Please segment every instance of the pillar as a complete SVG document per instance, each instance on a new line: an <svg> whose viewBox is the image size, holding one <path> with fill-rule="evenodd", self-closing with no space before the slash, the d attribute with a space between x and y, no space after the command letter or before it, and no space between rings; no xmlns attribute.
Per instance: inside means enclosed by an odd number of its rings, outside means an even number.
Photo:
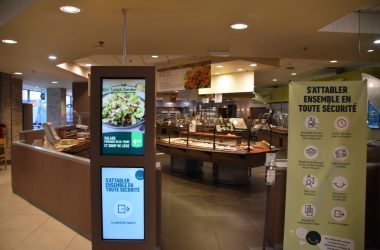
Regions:
<svg viewBox="0 0 380 250"><path fill-rule="evenodd" d="M0 72L0 123L4 123L7 128L5 137L6 139L7 145L6 151L7 159L10 160L11 150L10 144L14 141L19 140L19 134L22 129L22 80L18 79L12 78L12 75Z"/></svg>
<svg viewBox="0 0 380 250"><path fill-rule="evenodd" d="M62 88L48 88L47 91L47 121L52 123L52 124L56 126L65 125L66 123L66 89Z"/></svg>

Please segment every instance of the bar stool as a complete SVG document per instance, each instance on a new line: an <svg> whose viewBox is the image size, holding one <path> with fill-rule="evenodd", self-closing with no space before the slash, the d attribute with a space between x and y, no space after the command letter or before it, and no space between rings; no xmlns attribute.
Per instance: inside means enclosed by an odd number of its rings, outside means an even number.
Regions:
<svg viewBox="0 0 380 250"><path fill-rule="evenodd" d="M6 142L5 138L0 138L0 162L4 161L3 165L5 166L5 169L7 169L7 163L6 152L5 147L6 149Z"/></svg>

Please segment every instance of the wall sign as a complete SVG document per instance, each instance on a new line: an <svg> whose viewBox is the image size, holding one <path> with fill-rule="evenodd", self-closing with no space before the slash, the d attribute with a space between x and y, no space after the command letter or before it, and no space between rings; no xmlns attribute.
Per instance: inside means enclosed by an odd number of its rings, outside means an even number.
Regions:
<svg viewBox="0 0 380 250"><path fill-rule="evenodd" d="M144 240L144 168L129 168L101 167L101 174L102 198L102 209L103 239L106 240Z"/></svg>
<svg viewBox="0 0 380 250"><path fill-rule="evenodd" d="M364 249L364 234L366 178L366 142L367 88L365 83L359 81L353 82L336 81L338 82L304 82L290 83L289 90L289 136L288 159L287 189L284 237L284 249L288 250L299 249L333 249L337 250L352 249Z"/></svg>
<svg viewBox="0 0 380 250"><path fill-rule="evenodd" d="M144 143L145 121L145 79L102 79L102 137L101 152L105 155L144 155Z"/></svg>

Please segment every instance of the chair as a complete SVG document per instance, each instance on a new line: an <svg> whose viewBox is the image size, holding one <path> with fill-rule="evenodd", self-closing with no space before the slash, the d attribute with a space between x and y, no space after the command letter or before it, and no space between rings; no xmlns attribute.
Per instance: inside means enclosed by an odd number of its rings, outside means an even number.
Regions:
<svg viewBox="0 0 380 250"><path fill-rule="evenodd" d="M0 162L4 161L3 165L5 166L5 169L7 169L7 163L6 152L5 147L6 149L6 142L5 138L0 138Z"/></svg>

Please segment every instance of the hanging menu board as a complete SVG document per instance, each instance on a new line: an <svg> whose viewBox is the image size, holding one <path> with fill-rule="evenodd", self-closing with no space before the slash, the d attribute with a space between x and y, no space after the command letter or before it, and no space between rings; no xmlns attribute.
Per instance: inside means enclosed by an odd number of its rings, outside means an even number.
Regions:
<svg viewBox="0 0 380 250"><path fill-rule="evenodd" d="M284 250L305 249L339 250L356 249L364 249L364 236L366 177L366 143L367 87L363 82L339 82L303 82L291 83L289 87L289 131L288 164L285 219L284 240Z"/></svg>
<svg viewBox="0 0 380 250"><path fill-rule="evenodd" d="M144 168L129 168L101 167L101 174L102 200L102 218L103 230L102 234L104 240L144 240Z"/></svg>
<svg viewBox="0 0 380 250"><path fill-rule="evenodd" d="M145 121L145 79L102 79L102 136L101 151L103 155L144 155L144 143Z"/></svg>

